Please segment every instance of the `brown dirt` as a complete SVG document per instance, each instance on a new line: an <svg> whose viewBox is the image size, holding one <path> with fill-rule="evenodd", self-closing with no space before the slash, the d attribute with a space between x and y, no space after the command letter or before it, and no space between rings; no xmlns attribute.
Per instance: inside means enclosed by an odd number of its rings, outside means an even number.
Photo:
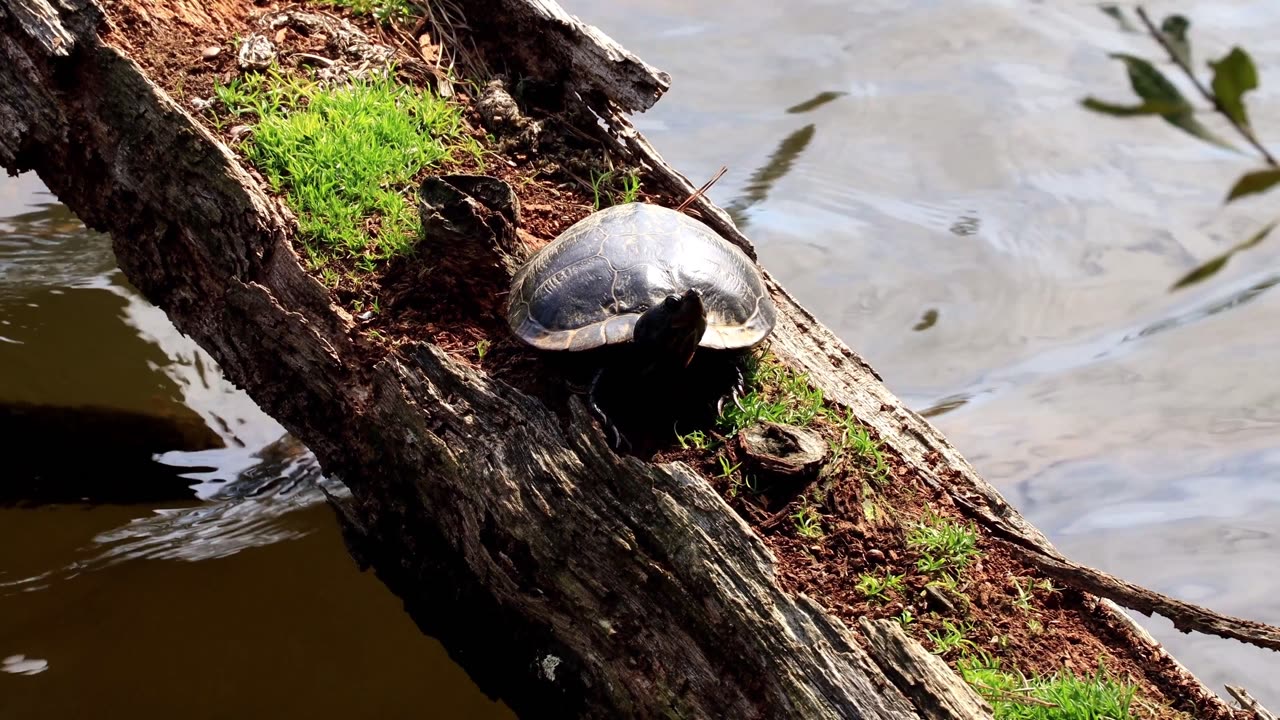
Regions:
<svg viewBox="0 0 1280 720"><path fill-rule="evenodd" d="M1137 717L1180 718L1171 708L1199 718L1228 718L1205 705L1173 667L1140 652L1129 631L1098 612L1095 601L1069 589L1035 590L1028 607L1019 607L1015 580L1041 582L1037 572L1016 562L979 528L981 560L961 574L955 593L925 594L931 578L915 569L916 554L905 544L906 526L928 512L965 521L945 494L931 490L906 466L890 456L890 481L879 486L853 464L828 479L820 511L826 533L819 539L802 538L789 516L803 487L757 496L736 491L721 474L717 452L678 448L669 437L651 458L657 461L682 460L703 471L735 510L759 532L778 558L778 575L786 588L812 596L856 630L858 617L895 617L908 609L916 619L907 629L928 648L934 647L926 632L942 630L944 619L973 626L967 637L1009 669L1048 675L1065 669L1086 675L1096 669L1101 658L1111 672L1127 677L1141 688ZM335 304L358 316L376 297L383 309L360 323L357 331L369 344L368 362L375 362L402 341L429 341L490 373L539 393L559 410L571 384L554 379L574 367L529 352L512 338L501 319L507 277L483 268L465 282L439 282L422 261L411 257L391 262L357 284L348 278L332 290ZM104 0L111 24L105 39L126 51L167 91L191 111L193 98L210 98L215 81L226 82L237 74L234 39L252 29L255 18L282 5L234 0L194 4L156 0ZM486 171L515 187L521 203L521 227L530 250L545 243L593 209L592 194L583 184L584 167L603 167L598 148L587 141L549 127L547 146L505 153L505 162L492 162ZM862 574L902 574L904 591L891 593L886 602L872 602L856 587ZM331 56L323 40L286 32L274 38L285 50ZM343 16L374 37L386 37L367 20L326 7L309 9ZM192 112L234 149L237 145L228 128L217 131L206 113ZM472 128L481 127L468 95L458 95ZM659 198L642 192L643 200L675 206L682 198ZM475 172L475 165L464 163L431 172ZM739 460L730 442L725 456L733 463ZM871 518L865 508L873 502L881 514ZM954 650L943 657L955 662Z"/></svg>
<svg viewBox="0 0 1280 720"><path fill-rule="evenodd" d="M1044 587L1045 576L1015 559L978 525L980 560L960 572L954 590L927 589L934 578L915 567L921 555L906 543L908 527L930 514L964 524L969 521L944 492L927 487L910 467L886 452L890 480L876 482L864 466L847 465L831 477L776 489L762 482L756 495L722 476L721 455L731 467L745 460L732 438L719 438L725 443L717 453L679 448L659 454L658 461L681 460L700 470L749 524L756 529L777 557L779 578L788 590L807 594L855 629L859 618L896 618L906 609L915 618L906 631L932 651L936 647L928 633L943 633L945 621L971 627L965 636L1008 671L1045 675L1066 671L1081 675L1093 674L1102 662L1110 673L1139 687L1134 715L1143 718L1221 718L1244 717L1218 712L1200 698L1173 664L1152 656L1126 628L1102 612L1096 599L1061 586ZM887 574L902 575L902 591L888 592L885 600L870 600L857 586L864 573L881 579ZM790 516L806 503L822 515L823 536L815 539L803 536ZM820 486L825 488L822 502L803 502ZM820 420L813 425L835 440L834 428ZM955 667L961 651L951 650L941 656ZM1021 599L1017 584L1032 589L1030 598ZM874 516L865 509L874 504Z"/></svg>

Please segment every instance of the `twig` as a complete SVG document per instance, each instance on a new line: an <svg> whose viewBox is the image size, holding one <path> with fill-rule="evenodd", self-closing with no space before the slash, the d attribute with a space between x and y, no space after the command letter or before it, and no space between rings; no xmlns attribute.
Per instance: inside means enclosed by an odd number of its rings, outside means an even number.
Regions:
<svg viewBox="0 0 1280 720"><path fill-rule="evenodd" d="M727 166L721 166L718 172L709 180L685 199L675 210L682 212L698 198L702 196L715 182L727 172Z"/></svg>
<svg viewBox="0 0 1280 720"><path fill-rule="evenodd" d="M1050 578L1081 592L1109 599L1117 604L1148 616L1158 614L1171 621L1175 628L1183 632L1194 631L1232 639L1280 652L1280 628L1269 624L1225 615L1194 604L1178 600L1118 578L1102 571L1070 561L1055 549L1027 536L985 505L952 489L935 478L925 478L928 484L946 492L959 509L981 521L992 532L992 538L1010 551L1016 559L1034 567Z"/></svg>
<svg viewBox="0 0 1280 720"><path fill-rule="evenodd" d="M1252 713L1255 720L1278 720L1276 715L1272 713L1265 708L1242 687L1230 685L1225 685L1226 690L1239 702L1242 708Z"/></svg>
<svg viewBox="0 0 1280 720"><path fill-rule="evenodd" d="M1213 105L1216 110L1256 149L1260 152L1267 164L1273 167L1280 167L1276 160L1258 140L1251 129L1241 123L1225 109L1215 94L1204 85L1189 66L1173 48L1162 31L1158 30L1148 16L1142 6L1137 6L1136 12L1150 34L1165 50L1171 59L1185 74L1204 98Z"/></svg>
<svg viewBox="0 0 1280 720"><path fill-rule="evenodd" d="M1028 547L1024 538L1018 537L1006 540L1006 545L1018 559L1034 566L1046 575L1078 590L1111 600L1123 606L1146 615L1158 614L1171 621L1176 629L1186 632L1191 630L1228 638L1280 652L1280 628L1260 622L1228 616L1191 603L1184 602L1115 577L1102 571L1075 563L1060 556L1051 555L1042 547Z"/></svg>
<svg viewBox="0 0 1280 720"><path fill-rule="evenodd" d="M1058 704L1028 695L1022 693L1032 692L1035 688L1019 688L1016 692L994 687L978 682L972 684L977 688L991 692L1003 697L1011 701L1021 704L1034 705L1042 707L1061 707Z"/></svg>

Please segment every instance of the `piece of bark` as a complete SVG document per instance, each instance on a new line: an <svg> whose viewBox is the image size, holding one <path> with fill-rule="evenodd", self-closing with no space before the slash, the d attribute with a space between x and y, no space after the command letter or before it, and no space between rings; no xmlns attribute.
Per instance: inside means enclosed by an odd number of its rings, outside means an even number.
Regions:
<svg viewBox="0 0 1280 720"><path fill-rule="evenodd" d="M896 621L887 619L869 620L864 617L858 622L868 640L872 656L876 661L915 702L923 717L933 720L990 720L993 716L992 706L966 683L940 658L927 651L921 644L903 632Z"/></svg>
<svg viewBox="0 0 1280 720"><path fill-rule="evenodd" d="M1254 720L1279 720L1276 715L1260 704L1245 688L1228 684L1225 686L1227 690L1240 704L1242 708L1252 714Z"/></svg>
<svg viewBox="0 0 1280 720"><path fill-rule="evenodd" d="M584 23L553 0L467 0L459 8L471 30L469 37L490 47L486 60L493 64L500 62L511 77L522 76L554 83L562 99L569 105L585 102L593 106L609 101L625 112L644 111L651 107L670 86L671 78L625 49L597 27Z"/></svg>
<svg viewBox="0 0 1280 720"><path fill-rule="evenodd" d="M749 470L769 476L797 479L814 476L831 453L825 440L817 433L805 428L765 421L761 421L744 428L738 435L739 448L750 465Z"/></svg>

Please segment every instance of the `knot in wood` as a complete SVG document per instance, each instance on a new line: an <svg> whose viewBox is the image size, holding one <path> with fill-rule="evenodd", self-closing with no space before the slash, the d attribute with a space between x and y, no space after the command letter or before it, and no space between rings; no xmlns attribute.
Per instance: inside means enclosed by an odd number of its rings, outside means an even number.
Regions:
<svg viewBox="0 0 1280 720"><path fill-rule="evenodd" d="M757 473L793 478L815 475L828 458L830 452L827 444L819 434L806 428L765 421L743 428L738 437L739 446Z"/></svg>

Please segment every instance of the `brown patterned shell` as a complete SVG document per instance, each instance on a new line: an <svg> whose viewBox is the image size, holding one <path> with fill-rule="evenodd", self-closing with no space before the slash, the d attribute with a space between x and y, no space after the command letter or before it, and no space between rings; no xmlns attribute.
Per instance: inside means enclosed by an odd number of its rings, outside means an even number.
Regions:
<svg viewBox="0 0 1280 720"><path fill-rule="evenodd" d="M576 223L529 259L513 278L507 306L507 322L518 337L538 349L581 351L604 345L631 342L636 321L646 309L669 295L680 295L690 288L700 290L707 315L707 327L700 346L723 349L752 347L770 335L776 320L776 308L752 259L699 221L673 209L646 203L627 203L599 210Z"/></svg>

